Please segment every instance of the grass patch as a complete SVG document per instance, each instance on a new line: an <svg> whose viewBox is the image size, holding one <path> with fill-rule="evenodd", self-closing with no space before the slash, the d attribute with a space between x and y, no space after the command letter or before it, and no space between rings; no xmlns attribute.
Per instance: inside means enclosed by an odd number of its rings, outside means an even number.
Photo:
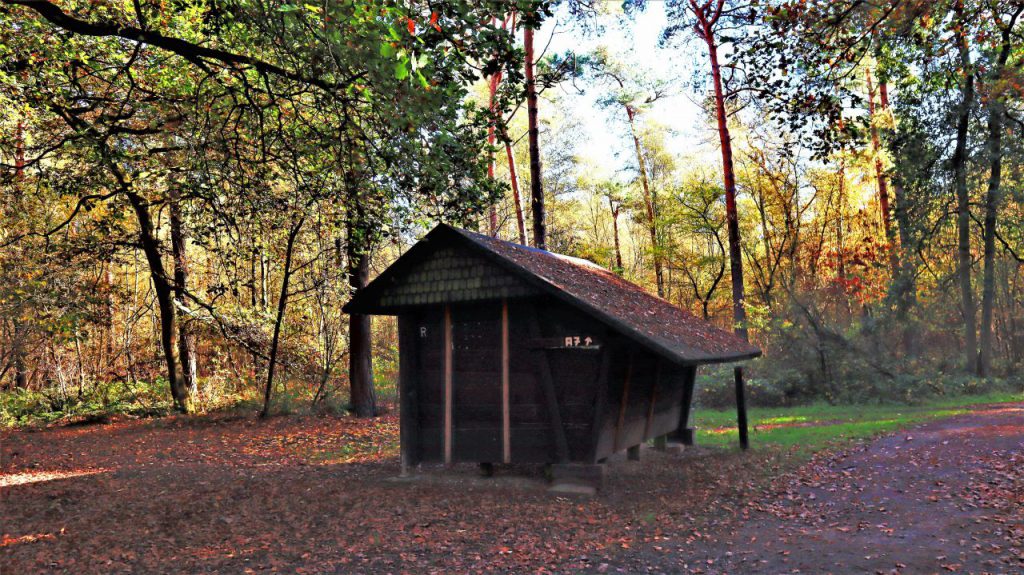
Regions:
<svg viewBox="0 0 1024 575"><path fill-rule="evenodd" d="M966 413L970 405L1024 401L1024 393L994 393L985 395L950 397L927 402L920 405L885 404L881 405L839 405L817 404L788 408L752 408L747 411L750 424L750 440L753 445L767 445L813 451L832 445L873 437L932 420ZM694 413L694 424L697 429L697 443L701 445L729 447L739 444L735 412L731 410L696 409Z"/></svg>

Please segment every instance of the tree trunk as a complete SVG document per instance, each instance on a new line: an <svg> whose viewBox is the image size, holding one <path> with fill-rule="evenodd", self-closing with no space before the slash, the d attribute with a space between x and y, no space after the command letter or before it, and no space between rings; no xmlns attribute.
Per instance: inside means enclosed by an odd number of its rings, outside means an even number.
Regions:
<svg viewBox="0 0 1024 575"><path fill-rule="evenodd" d="M874 157L874 164L878 190L878 196L884 233L887 241L890 245L890 254L894 253L893 238L890 221L890 211L887 182L885 177L880 154L880 143L877 127L875 123L876 116L875 112L874 93L871 70L865 70L869 101L870 132ZM894 276L897 271L894 258L891 257L891 265Z"/></svg>
<svg viewBox="0 0 1024 575"><path fill-rule="evenodd" d="M642 151L642 147L635 126L635 113L630 105L625 106L629 122L631 134L634 142L647 219L648 231L650 237L653 263L656 279L657 294L660 298L665 298L663 267L660 246L658 240L656 212L654 201L649 184L645 162Z"/></svg>
<svg viewBox="0 0 1024 575"><path fill-rule="evenodd" d="M886 178L885 171L882 166L882 144L879 139L879 127L873 124L877 117L874 113L874 87L871 81L871 70L867 69L863 72L867 82L867 107L871 136L871 150L874 155L874 175L879 185L879 207L882 212L882 228L886 235L886 240L889 245L889 266L894 277L898 272L899 265L896 255L895 237L893 235L889 204L889 184Z"/></svg>
<svg viewBox="0 0 1024 575"><path fill-rule="evenodd" d="M488 142L490 158L488 165L488 175L489 179L493 180L495 176L495 161L493 149L496 142L496 128L493 118L488 128ZM496 110L496 94L499 83L501 79L501 73L497 72L490 77L489 86L489 109L493 117ZM489 235L497 237L498 232L498 219L497 210L495 205L491 205L489 211Z"/></svg>
<svg viewBox="0 0 1024 575"><path fill-rule="evenodd" d="M511 145L508 141L505 145L510 175L510 181L513 194L517 223L519 242L522 245L527 245L524 217L519 187L515 161Z"/></svg>
<svg viewBox="0 0 1024 575"><path fill-rule="evenodd" d="M269 413L279 346L280 332L285 316L288 298L288 289L292 272L291 266L295 240L304 222L304 218L300 218L289 230L287 241L281 288L277 307L277 311L269 356L263 406L259 414L261 418L266 417Z"/></svg>
<svg viewBox="0 0 1024 575"><path fill-rule="evenodd" d="M25 336L24 329L18 318L13 319L12 342L12 361L14 369L14 387L18 389L25 389L28 385L28 371L25 362L25 344L24 340Z"/></svg>
<svg viewBox="0 0 1024 575"><path fill-rule="evenodd" d="M186 250L186 235L182 221L179 199L177 191L173 191L170 196L169 209L169 218L174 269L174 300L179 309L184 309L186 305L186 296L189 268ZM196 341L187 321L182 318L178 320L178 355L181 366L182 385L187 391L187 396L190 400L196 397L197 389ZM191 401L187 402L186 409L191 409Z"/></svg>
<svg viewBox="0 0 1024 575"><path fill-rule="evenodd" d="M103 334L102 339L103 351L100 358L101 362L100 366L106 366L107 372L114 372L114 367L112 363L114 359L114 303L113 299L114 281L113 274L111 270L113 263L111 260L104 263L103 280L104 284L103 303Z"/></svg>
<svg viewBox="0 0 1024 575"><path fill-rule="evenodd" d="M899 238L898 246L892 246L891 251L895 273L893 282L896 302L896 319L902 328L904 352L912 356L917 354L918 329L913 323L910 316L911 311L917 304L916 270L913 261L913 238L911 234L911 220L908 210L908 199L898 174L894 174L892 180L894 195L894 212ZM888 85L883 80L879 84L880 104L883 112L889 111Z"/></svg>
<svg viewBox="0 0 1024 575"><path fill-rule="evenodd" d="M527 24L524 31L526 95L528 114L528 137L530 161L532 215L533 219L533 238L534 246L540 249L546 249L546 224L545 201L542 182L542 168L539 143L538 99L534 74L534 31L531 25Z"/></svg>
<svg viewBox="0 0 1024 575"><path fill-rule="evenodd" d="M613 231L614 251L616 270L615 268L615 273L621 276L624 272L624 268L622 259L618 221L620 210L620 206L615 205L611 197L609 197L608 200L613 222Z"/></svg>
<svg viewBox="0 0 1024 575"><path fill-rule="evenodd" d="M1002 103L995 97L989 104L989 129L986 146L990 163L990 174L986 196L983 232L984 264L979 360L979 375L986 378L991 374L993 349L992 343L995 270L995 236L998 210L1001 192L1002 162L1002 150L1001 145L1003 124L1002 115Z"/></svg>
<svg viewBox="0 0 1024 575"><path fill-rule="evenodd" d="M974 78L968 42L964 30L963 4L961 0L956 6L960 25L956 27L958 39L958 47L961 67L965 77L961 90L961 101L958 112L955 150L951 160L954 179L957 204L958 260L957 271L964 322L965 367L968 372L977 373L977 338L976 311L971 276L972 261L970 243L970 200L967 182L967 142L969 131L970 113L974 98Z"/></svg>
<svg viewBox="0 0 1024 575"><path fill-rule="evenodd" d="M707 44L712 71L717 122L720 139L723 164L723 176L726 202L727 230L729 245L731 280L735 332L745 340L748 339L746 314L744 304L744 285L736 193L736 188L732 149L723 89L717 46L712 25L709 21L698 14L703 28L703 38Z"/></svg>
<svg viewBox="0 0 1024 575"><path fill-rule="evenodd" d="M846 175L845 160L840 160L840 164L838 172L838 191L837 212L836 237L837 245L836 249L837 257L837 277L844 290L843 295L843 299L848 301L845 291L847 275L846 277L844 246L845 245L844 232L844 214L846 203L846 191L845 187L846 179Z"/></svg>
<svg viewBox="0 0 1024 575"><path fill-rule="evenodd" d="M28 374L25 362L24 330L16 312L12 321L13 325L12 334L12 361L14 368L14 388L25 389L28 384ZM16 128L14 163L15 163L15 181L20 197L22 181L24 176L25 151L24 138L24 120L20 116ZM26 73L22 73L22 81L27 80Z"/></svg>
<svg viewBox="0 0 1024 575"><path fill-rule="evenodd" d="M350 398L352 411L359 417L373 417L377 415L376 397L372 369L372 330L371 315L351 314L349 324L349 361ZM356 248L350 232L348 254L349 267L348 275L353 294L357 293L369 283L370 267L370 259L368 250Z"/></svg>
<svg viewBox="0 0 1024 575"><path fill-rule="evenodd" d="M1003 154L1002 143L1005 103L999 93L992 95L987 103L989 114L989 127L986 145L990 164L990 173L985 204L985 213L983 229L984 259L981 324L980 328L979 375L986 378L991 375L993 355L993 313L995 290L995 240L998 210L1001 197L1002 159ZM1009 23L1002 27L1000 51L992 71L993 84L1002 77L1011 51L1011 35L1018 17L1024 12L1024 5L1016 7Z"/></svg>
<svg viewBox="0 0 1024 575"><path fill-rule="evenodd" d="M175 310L173 302L173 289L169 282L161 257L159 246L152 220L145 199L133 192L127 192L126 195L138 220L140 245L147 261L159 312L159 325L161 350L165 361L169 386L174 406L178 411L186 412L189 400L187 388L183 385L178 373L174 351L175 319Z"/></svg>

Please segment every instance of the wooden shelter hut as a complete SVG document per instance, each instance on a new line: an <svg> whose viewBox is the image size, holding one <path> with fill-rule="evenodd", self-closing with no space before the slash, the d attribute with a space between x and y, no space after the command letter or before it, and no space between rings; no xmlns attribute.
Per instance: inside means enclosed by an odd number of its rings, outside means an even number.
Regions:
<svg viewBox="0 0 1024 575"><path fill-rule="evenodd" d="M398 315L400 359L401 449L404 466L428 462L595 464L617 452L630 449L639 454L639 445L649 439L686 436L697 366L704 364L740 361L761 355L758 348L655 296L592 262L515 244L442 224L436 227L352 299L344 308L347 313Z"/></svg>

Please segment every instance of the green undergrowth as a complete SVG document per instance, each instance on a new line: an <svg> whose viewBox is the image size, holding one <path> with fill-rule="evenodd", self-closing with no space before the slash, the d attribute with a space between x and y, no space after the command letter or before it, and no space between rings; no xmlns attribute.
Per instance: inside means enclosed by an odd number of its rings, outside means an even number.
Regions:
<svg viewBox="0 0 1024 575"><path fill-rule="evenodd" d="M1024 393L992 393L983 395L950 397L933 400L919 405L886 404L878 405L835 405L821 404L784 408L752 408L748 410L751 446L764 445L813 451L855 440L868 438L906 428L915 424L965 413L971 405L1024 401ZM738 432L736 428L736 412L732 410L697 409L694 413L694 425L697 429L697 444L708 446L734 446L738 444Z"/></svg>
<svg viewBox="0 0 1024 575"><path fill-rule="evenodd" d="M143 417L166 415L171 412L171 403L168 398L167 385L162 379L152 382L139 382L131 384L123 382L88 385L86 389L74 388L44 392L32 390L16 389L0 393L0 427L39 426L57 422L74 423L103 422L116 415Z"/></svg>

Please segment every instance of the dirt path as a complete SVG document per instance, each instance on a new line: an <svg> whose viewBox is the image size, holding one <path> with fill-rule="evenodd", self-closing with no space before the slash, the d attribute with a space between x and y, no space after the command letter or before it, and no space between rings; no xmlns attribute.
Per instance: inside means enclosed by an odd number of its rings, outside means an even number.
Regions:
<svg viewBox="0 0 1024 575"><path fill-rule="evenodd" d="M734 532L727 528L701 537L700 543L654 549L649 546L610 571L641 572L756 573L1024 573L1024 404L980 407L970 414L932 422L908 431L878 439L863 448L806 466L786 480L777 482L774 500L751 502Z"/></svg>

